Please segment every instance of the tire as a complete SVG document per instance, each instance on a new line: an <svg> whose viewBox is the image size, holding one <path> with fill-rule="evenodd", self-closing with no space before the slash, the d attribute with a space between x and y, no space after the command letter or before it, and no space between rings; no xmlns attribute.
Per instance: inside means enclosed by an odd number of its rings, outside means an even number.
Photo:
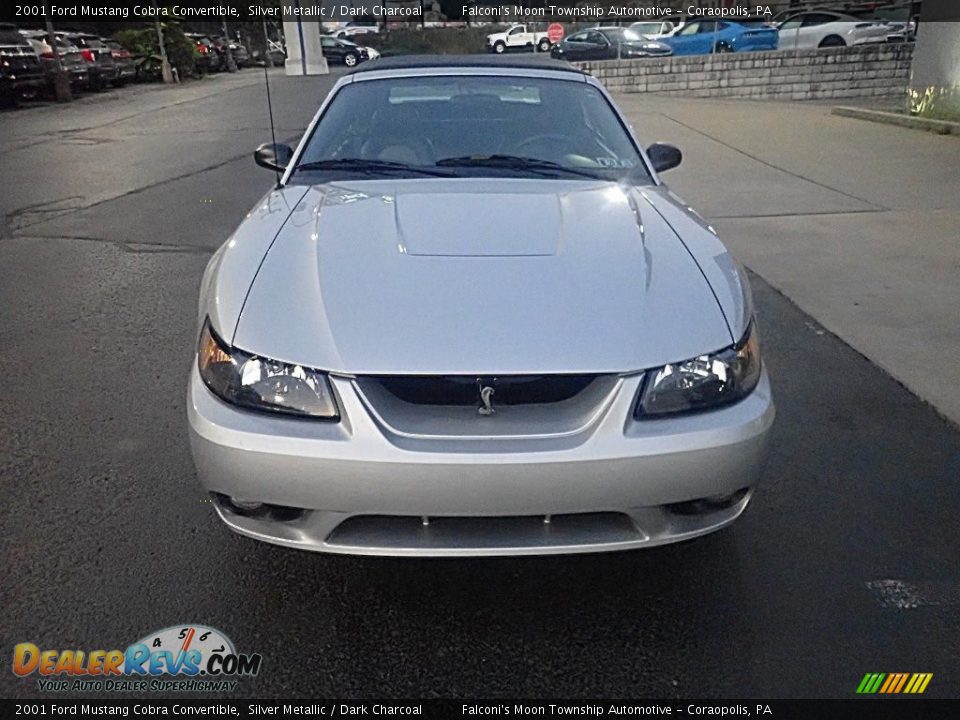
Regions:
<svg viewBox="0 0 960 720"><path fill-rule="evenodd" d="M540 52L548 52L551 47L551 41L547 38L542 38L539 42L537 47Z"/></svg>
<svg viewBox="0 0 960 720"><path fill-rule="evenodd" d="M721 53L729 53L734 51L727 43L721 42L714 47L713 52L718 54Z"/></svg>
<svg viewBox="0 0 960 720"><path fill-rule="evenodd" d="M836 35L830 35L823 39L818 46L819 48L838 47L845 47L846 43L842 38Z"/></svg>
<svg viewBox="0 0 960 720"><path fill-rule="evenodd" d="M494 53L499 54L503 54L506 49L505 43L501 41L498 41L494 44L493 49Z"/></svg>
<svg viewBox="0 0 960 720"><path fill-rule="evenodd" d="M353 67L357 65L358 59L355 54L351 52L346 54L343 59L344 63L347 67Z"/></svg>

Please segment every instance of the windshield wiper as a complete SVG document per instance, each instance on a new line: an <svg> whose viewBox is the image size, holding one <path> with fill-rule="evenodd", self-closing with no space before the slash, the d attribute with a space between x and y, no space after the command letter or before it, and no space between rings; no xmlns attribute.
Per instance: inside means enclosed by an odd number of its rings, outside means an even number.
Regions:
<svg viewBox="0 0 960 720"><path fill-rule="evenodd" d="M597 179L605 179L592 172L562 165L556 162L534 158L509 155L495 154L486 156L468 156L444 158L436 162L437 167L481 167L512 170L523 170L546 175L553 175L557 173L564 173Z"/></svg>
<svg viewBox="0 0 960 720"><path fill-rule="evenodd" d="M400 162L370 159L354 158L343 158L341 159L332 159L303 163L296 166L295 171L309 170L337 170L352 171L367 174L377 174L403 172L408 172L437 177L453 177L452 173L447 172L429 167L410 165Z"/></svg>

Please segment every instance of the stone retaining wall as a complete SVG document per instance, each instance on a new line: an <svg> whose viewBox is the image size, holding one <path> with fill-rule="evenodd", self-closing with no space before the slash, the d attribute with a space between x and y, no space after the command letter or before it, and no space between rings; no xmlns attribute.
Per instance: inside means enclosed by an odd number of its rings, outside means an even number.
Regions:
<svg viewBox="0 0 960 720"><path fill-rule="evenodd" d="M902 96L907 89L913 51L913 44L884 44L857 47L687 56L624 61L593 61L578 63L580 67L599 79L613 92L646 92L699 97L737 97L794 100L880 96Z"/></svg>

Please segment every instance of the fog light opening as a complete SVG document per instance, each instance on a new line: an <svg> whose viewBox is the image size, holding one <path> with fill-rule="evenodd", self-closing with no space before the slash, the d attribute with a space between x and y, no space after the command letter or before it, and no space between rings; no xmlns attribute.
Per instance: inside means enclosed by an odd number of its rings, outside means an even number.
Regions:
<svg viewBox="0 0 960 720"><path fill-rule="evenodd" d="M245 513L255 513L265 507L265 504L260 502L245 500L234 497L230 497L229 502L237 509Z"/></svg>
<svg viewBox="0 0 960 720"><path fill-rule="evenodd" d="M749 488L744 488L730 494L717 495L684 502L668 504L664 506L667 511L677 515L691 516L696 515L705 515L728 509L739 503L749 493Z"/></svg>
<svg viewBox="0 0 960 720"><path fill-rule="evenodd" d="M254 518L267 518L278 521L287 522L295 520L303 516L306 511L302 508L278 505L242 498L234 497L214 492L214 497L218 505L229 513L243 517Z"/></svg>

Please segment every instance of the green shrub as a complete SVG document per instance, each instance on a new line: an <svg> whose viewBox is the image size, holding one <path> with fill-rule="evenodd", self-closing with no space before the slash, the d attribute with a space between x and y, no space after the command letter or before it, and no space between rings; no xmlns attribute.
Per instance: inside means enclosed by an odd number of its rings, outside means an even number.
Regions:
<svg viewBox="0 0 960 720"><path fill-rule="evenodd" d="M166 53L171 66L177 69L178 75L182 78L196 75L196 62L199 56L194 42L185 36L179 24L175 22L161 23ZM115 39L126 49L137 58L152 57L159 57L160 51L155 24L147 27L121 30L115 34Z"/></svg>

